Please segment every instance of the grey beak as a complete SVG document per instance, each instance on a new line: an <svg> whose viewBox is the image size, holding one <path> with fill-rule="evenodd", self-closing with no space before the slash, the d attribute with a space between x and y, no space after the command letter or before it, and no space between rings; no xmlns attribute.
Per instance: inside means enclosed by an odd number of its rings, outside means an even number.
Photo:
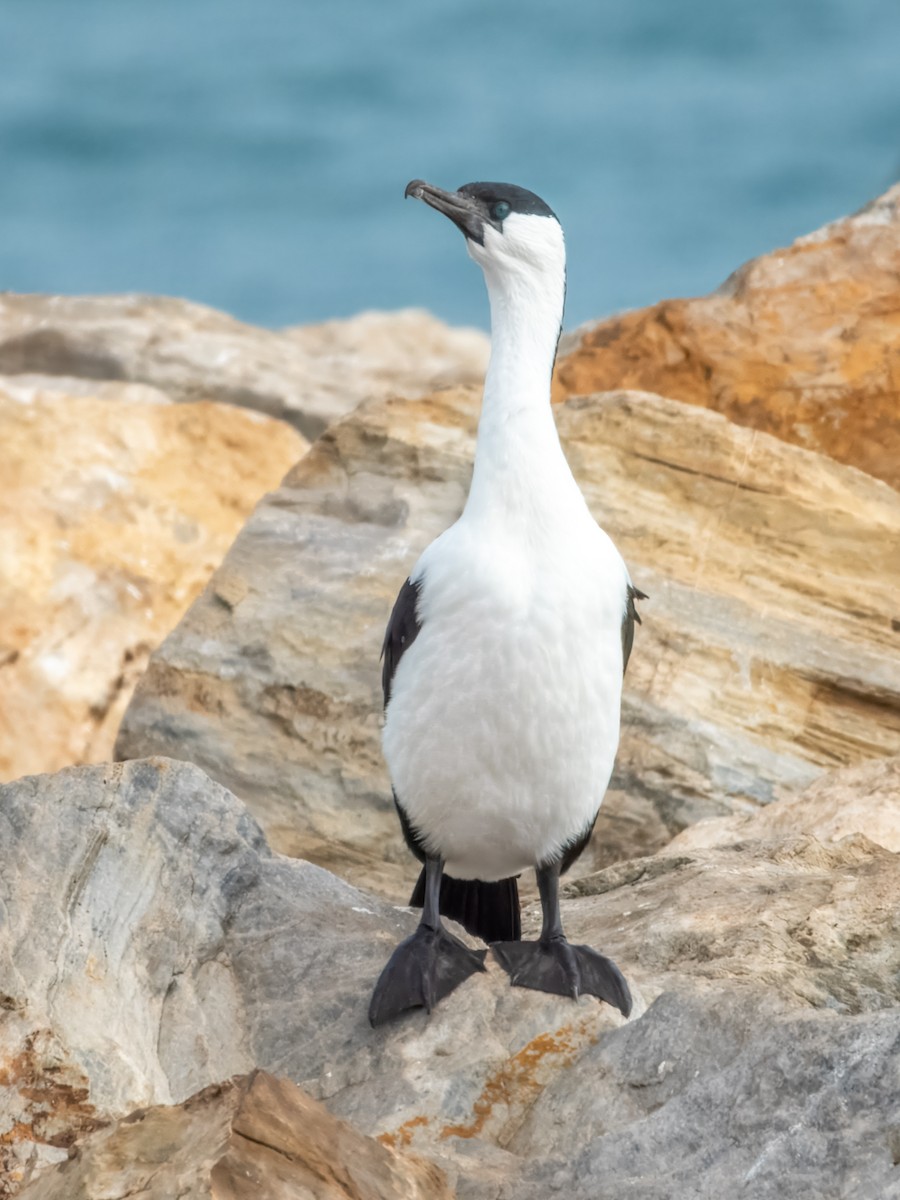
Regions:
<svg viewBox="0 0 900 1200"><path fill-rule="evenodd" d="M447 191L421 180L413 180L407 186L404 194L406 198L411 197L422 200L427 204L450 219L467 237L483 245L485 216L480 202L472 197L456 192Z"/></svg>

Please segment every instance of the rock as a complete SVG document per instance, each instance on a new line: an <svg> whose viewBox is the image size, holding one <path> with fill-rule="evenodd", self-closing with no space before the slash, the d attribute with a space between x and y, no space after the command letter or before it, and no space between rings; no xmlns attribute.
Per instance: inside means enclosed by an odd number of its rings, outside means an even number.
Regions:
<svg viewBox="0 0 900 1200"><path fill-rule="evenodd" d="M570 460L595 514L623 551L636 583L649 593L626 680L623 735L617 770L584 868L654 851L698 818L750 811L834 768L900 751L900 648L891 624L900 618L900 497L889 486L825 458L731 423L716 413L646 394L618 393L568 401L557 408L557 419ZM367 404L330 429L273 494L261 502L203 595L155 654L124 717L115 753L122 758L161 754L193 760L248 802L277 849L307 856L398 899L406 898L417 868L403 846L380 753L379 645L396 592L419 553L462 509L470 473L479 395L471 389ZM392 876L383 863L401 864Z"/></svg>
<svg viewBox="0 0 900 1200"><path fill-rule="evenodd" d="M169 405L173 402L165 392L148 384L109 380L97 380L64 375L22 374L0 376L0 387L7 400L11 399L23 405L31 405L37 398L46 401L55 399L57 395L87 397L120 404L142 403L146 405Z"/></svg>
<svg viewBox="0 0 900 1200"><path fill-rule="evenodd" d="M0 378L0 435L4 456L4 485L0 505L0 668L0 779L57 768L70 763L108 758L121 716L150 653L202 589L253 505L305 451L307 442L285 423L204 400L175 407L163 394L143 385L20 377Z"/></svg>
<svg viewBox="0 0 900 1200"><path fill-rule="evenodd" d="M666 851L646 859L620 863L566 886L565 895L583 900L567 917L567 933L573 941L597 941L598 929L609 929L606 941L614 958L630 963L637 979L654 981L654 995L671 986L749 980L793 1006L855 1013L892 1008L900 997L900 930L898 856L857 835L828 846L809 836L795 835L784 838L677 854Z"/></svg>
<svg viewBox="0 0 900 1200"><path fill-rule="evenodd" d="M215 400L253 409L290 421L309 439L317 437L328 424L367 397L399 389L417 393L436 380L462 383L479 376L487 357L487 336L472 330L452 330L424 313L364 314L349 321L279 333L246 325L223 313L179 299L136 295L74 297L7 294L0 296L0 374L32 373L139 382L158 388L177 401Z"/></svg>
<svg viewBox="0 0 900 1200"><path fill-rule="evenodd" d="M425 310L408 309L390 312L363 312L350 319L287 328L280 332L290 337L326 370L332 373L336 390L350 383L359 400L391 395L414 397L442 388L482 382L489 358L490 338L480 329L450 327Z"/></svg>
<svg viewBox="0 0 900 1200"><path fill-rule="evenodd" d="M0 789L0 854L6 865L0 881L0 908L6 919L0 947L0 1080L6 1089L0 1143L22 1172L46 1159L45 1143L65 1147L69 1109L78 1114L68 1140L88 1123L104 1124L140 1106L181 1102L196 1090L284 1053L298 1027L263 1017L268 1046L254 1047L254 1025L275 999L272 989L280 977L286 1003L305 1030L302 1044L293 1045L314 1075L321 1069L322 1039L313 1031L323 1012L321 995L300 996L295 983L312 969L320 981L335 935L347 957L329 971L328 1028L322 1031L346 1040L352 1027L363 1022L359 981L352 982L360 957L373 975L382 950L376 937L394 924L389 912L313 866L274 860L244 807L192 766L162 762L80 768L25 779Z"/></svg>
<svg viewBox="0 0 900 1200"><path fill-rule="evenodd" d="M900 1133L900 1079L896 1067L900 1053L900 1024L895 1010L847 1020L811 1013L792 1017L773 1011L762 996L712 992L701 999L671 992L660 999L641 1021L588 1049L569 1073L542 1094L513 1147L532 1145L534 1158L516 1183L515 1200L541 1200L561 1185L569 1196L592 1197L600 1179L606 1194L624 1200L715 1200L728 1195L778 1200L786 1196L884 1200L897 1196L897 1140ZM566 1092L592 1095L573 1124ZM540 1148L553 1144L552 1154L541 1162Z"/></svg>
<svg viewBox="0 0 900 1200"><path fill-rule="evenodd" d="M900 854L900 757L895 756L826 774L798 795L787 797L753 814L701 821L683 831L666 848L673 853L752 840L776 838L799 832L812 835L821 841L838 841L854 834L864 834L870 841Z"/></svg>
<svg viewBox="0 0 900 1200"><path fill-rule="evenodd" d="M190 764L151 760L73 769L0 787L0 908L6 924L0 946L0 1143L10 1188L31 1183L26 1196L121 1196L128 1188L106 1173L127 1160L129 1187L143 1186L145 1163L199 1186L236 1186L242 1171L279 1161L281 1171L314 1163L306 1147L333 1146L335 1162L372 1161L372 1149L350 1134L317 1134L328 1119L315 1108L312 1129L286 1115L308 1102L282 1083L234 1084L196 1098L182 1111L151 1111L113 1129L84 1134L147 1105L179 1104L206 1086L259 1066L301 1086L333 1114L393 1150L411 1150L437 1163L461 1198L536 1197L557 1190L577 1200L595 1200L598 1178L611 1196L688 1200L736 1193L752 1181L754 1200L797 1195L837 1195L872 1200L891 1196L900 1131L900 859L858 835L830 846L798 836L618 864L568 887L562 913L570 936L602 947L624 967L637 1001L631 1021L590 998L577 1003L513 987L492 963L428 1015L421 1011L373 1032L364 1018L370 989L394 942L411 928L414 919L307 863L275 856L240 802ZM75 1142L75 1157L56 1172L39 1172Z"/></svg>
<svg viewBox="0 0 900 1200"><path fill-rule="evenodd" d="M487 1077L507 1059L509 1038L524 1045L540 1032L573 1020L566 1004L534 993L523 1004L499 970L459 990L449 1027L429 1026L422 1013L387 1033L370 1029L365 1015L371 990L394 945L414 927L414 919L307 863L272 855L243 805L191 764L152 760L125 764L71 768L52 776L33 777L0 787L0 909L6 921L0 948L0 1146L8 1174L25 1182L38 1167L57 1160L82 1130L110 1123L139 1106L178 1103L208 1084L260 1067L288 1076L372 1135L387 1127L402 1149L404 1121L416 1115L418 1124L467 1119ZM613 1027L622 1018L595 1004L566 1042L577 1045L599 1027Z"/></svg>
<svg viewBox="0 0 900 1200"><path fill-rule="evenodd" d="M717 291L699 299L669 300L582 329L556 370L556 398L618 388L645 389L721 412L734 421L824 453L900 487L900 405L897 394L897 365L900 357L900 183L866 208L743 266Z"/></svg>
<svg viewBox="0 0 900 1200"><path fill-rule="evenodd" d="M352 1200L450 1200L451 1195L438 1167L390 1150L335 1118L291 1083L260 1071L248 1076L209 1086L177 1107L156 1107L138 1112L80 1144L72 1159L19 1192L23 1200L102 1200L139 1194L147 1200L168 1200L176 1195L184 1200L330 1200L337 1195Z"/></svg>

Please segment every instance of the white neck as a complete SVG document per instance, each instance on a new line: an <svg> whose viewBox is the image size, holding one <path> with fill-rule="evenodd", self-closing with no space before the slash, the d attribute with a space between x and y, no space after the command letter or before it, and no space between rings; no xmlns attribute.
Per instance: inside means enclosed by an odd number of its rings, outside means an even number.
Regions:
<svg viewBox="0 0 900 1200"><path fill-rule="evenodd" d="M560 505L583 502L562 451L551 410L550 381L564 305L565 273L561 237L559 260L540 265L532 262L517 269L493 263L483 252L471 252L483 267L490 301L492 342L477 440L473 477L466 508L467 516L499 521L537 532L543 518L558 512Z"/></svg>

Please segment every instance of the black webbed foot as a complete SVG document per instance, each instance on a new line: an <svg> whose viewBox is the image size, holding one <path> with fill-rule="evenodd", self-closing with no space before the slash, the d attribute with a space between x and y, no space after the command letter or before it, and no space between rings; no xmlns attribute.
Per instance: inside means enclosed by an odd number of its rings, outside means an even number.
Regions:
<svg viewBox="0 0 900 1200"><path fill-rule="evenodd" d="M632 1000L627 983L614 962L585 945L572 945L563 938L559 937L547 941L494 943L491 947L494 956L508 974L513 985L577 999L580 994L592 995L617 1008L626 1018L631 1011Z"/></svg>
<svg viewBox="0 0 900 1200"><path fill-rule="evenodd" d="M384 969L373 992L368 1013L370 1024L375 1027L411 1008L424 1007L430 1012L434 1005L453 991L472 974L485 970L484 961L487 952L471 950L441 926L429 929L423 922L414 933L397 947Z"/></svg>

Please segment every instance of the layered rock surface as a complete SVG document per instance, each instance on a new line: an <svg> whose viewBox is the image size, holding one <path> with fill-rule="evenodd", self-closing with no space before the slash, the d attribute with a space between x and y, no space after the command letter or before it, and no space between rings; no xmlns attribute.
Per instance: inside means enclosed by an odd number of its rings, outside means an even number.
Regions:
<svg viewBox="0 0 900 1200"><path fill-rule="evenodd" d="M395 395L415 397L440 388L482 382L489 357L490 340L483 331L472 328L448 326L425 310L408 309L388 312L363 312L352 318L283 329L281 335L291 338L331 379L331 385L337 394L344 397L344 413L350 406L345 403L349 397L354 403L380 396Z"/></svg>
<svg viewBox="0 0 900 1200"><path fill-rule="evenodd" d="M900 751L900 649L893 624L900 620L900 496L886 485L828 459L733 424L718 414L647 394L617 393L567 401L556 412L569 459L595 514L623 551L637 585L649 593L626 680L623 735L613 790L603 808L594 841L600 863L653 850L699 818L751 810L837 766ZM421 400L372 402L330 429L251 518L205 592L154 656L123 721L116 754L126 758L158 753L193 760L247 801L279 849L304 855L401 898L410 880L390 875L382 860L406 862L379 748L380 704L378 656L385 623L397 591L420 551L460 513L468 485L479 396L471 389L446 391Z"/></svg>
<svg viewBox="0 0 900 1200"><path fill-rule="evenodd" d="M275 1083L274 1122L235 1112L237 1085L197 1099L180 1114L155 1111L84 1139L140 1106L179 1103L210 1084L259 1066L297 1083L332 1112L392 1150L412 1150L436 1161L457 1195L474 1200L564 1194L594 1200L600 1187L627 1200L707 1200L741 1190L758 1200L801 1194L880 1200L895 1194L900 1123L900 878L898 856L857 834L825 845L805 835L622 863L572 885L562 910L569 934L607 950L627 972L637 1000L631 1021L593 1000L571 1001L513 988L493 963L427 1016L421 1011L374 1032L365 1021L368 994L393 944L412 927L414 919L313 866L274 855L241 803L191 764L153 760L69 770L0 787L0 902L7 926L0 947L0 1143L8 1194L30 1181L27 1196L121 1196L146 1182L148 1156L164 1179L179 1164L185 1197L208 1195L211 1173L236 1181L241 1161L273 1161L266 1148L288 1150L283 1172L326 1155L347 1165L324 1116L306 1130L289 1114L305 1101ZM74 1160L40 1176L80 1136Z"/></svg>
<svg viewBox="0 0 900 1200"><path fill-rule="evenodd" d="M218 400L286 419L310 439L365 398L394 391L419 393L432 385L469 382L482 376L487 357L488 339L479 331L451 329L426 313L364 314L353 319L279 333L243 324L226 314L179 299L138 295L78 296L0 295L0 374L32 373L142 383L154 386L178 401Z"/></svg>
<svg viewBox="0 0 900 1200"><path fill-rule="evenodd" d="M0 440L3 446L4 475L0 507L0 779L109 757L121 716L149 654L200 592L259 497L276 484L308 447L304 438L284 422L206 400L174 406L165 395L145 385L22 375L0 378Z"/></svg>
<svg viewBox="0 0 900 1200"><path fill-rule="evenodd" d="M721 412L734 421L823 453L900 486L900 183L863 210L746 264L709 297L668 301L588 326L571 339L555 373L557 398L623 387L648 390Z"/></svg>
<svg viewBox="0 0 900 1200"><path fill-rule="evenodd" d="M137 1195L147 1200L170 1200L175 1196L201 1200L335 1200L450 1200L440 1169L365 1138L285 1080L258 1071L251 1076L209 1086L179 1106L141 1110L117 1126L96 1134L77 1148L73 1160L37 1180L19 1193L23 1200L100 1200Z"/></svg>
<svg viewBox="0 0 900 1200"><path fill-rule="evenodd" d="M756 813L702 821L690 826L669 843L668 850L674 852L787 836L795 829L806 830L820 840L834 841L862 830L870 841L900 854L900 757L895 756L830 773L804 790Z"/></svg>

